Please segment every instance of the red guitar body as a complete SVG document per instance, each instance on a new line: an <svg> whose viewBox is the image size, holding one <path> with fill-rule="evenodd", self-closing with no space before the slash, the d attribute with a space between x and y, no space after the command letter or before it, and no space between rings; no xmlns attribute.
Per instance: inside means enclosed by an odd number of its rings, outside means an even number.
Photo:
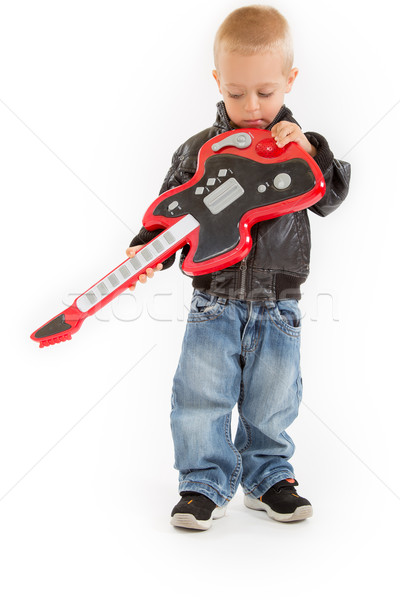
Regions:
<svg viewBox="0 0 400 600"><path fill-rule="evenodd" d="M307 208L322 198L325 193L325 183L322 173L313 159L297 143L290 143L279 149L269 131L257 129L236 129L219 135L206 142L200 149L196 173L188 182L164 193L153 202L143 217L143 225L149 230L164 230L132 258L126 260L76 299L70 307L49 321L30 336L33 340L39 342L41 347L69 339L80 327L85 318L94 313L135 282L145 270L163 261L185 245L189 243L190 249L182 265L183 270L190 275L199 275L222 269L240 261L249 253L252 243L250 229L255 223Z"/></svg>
<svg viewBox="0 0 400 600"><path fill-rule="evenodd" d="M166 192L152 203L143 217L143 224L149 230L170 227L176 220L189 213L199 221L200 226L187 237L190 249L182 267L188 275L199 275L222 269L240 261L250 250L252 242L249 230L256 222L303 209L317 202L325 194L325 183L321 172L313 159L296 144L292 143L283 148L278 148L269 131L257 129L244 129L223 133L204 144L199 152L197 172L189 182ZM222 185L226 185L226 205L217 212L219 197L214 202L214 214L205 202L212 192L218 192ZM251 143L245 149L229 143L219 150L213 150L217 142L222 143L230 138L236 138L246 134L251 138ZM167 210L174 200L179 205L172 210ZM281 173L279 189L273 183ZM212 200L207 204L212 207Z"/></svg>

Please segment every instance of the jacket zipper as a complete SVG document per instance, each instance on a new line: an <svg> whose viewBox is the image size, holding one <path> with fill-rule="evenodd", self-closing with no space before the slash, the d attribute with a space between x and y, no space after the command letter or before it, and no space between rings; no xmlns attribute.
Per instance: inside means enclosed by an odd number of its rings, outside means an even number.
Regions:
<svg viewBox="0 0 400 600"><path fill-rule="evenodd" d="M247 256L241 261L240 268L240 274L241 272L240 281L240 288L239 297L241 300L245 299L245 286L246 282L247 262L248 256Z"/></svg>

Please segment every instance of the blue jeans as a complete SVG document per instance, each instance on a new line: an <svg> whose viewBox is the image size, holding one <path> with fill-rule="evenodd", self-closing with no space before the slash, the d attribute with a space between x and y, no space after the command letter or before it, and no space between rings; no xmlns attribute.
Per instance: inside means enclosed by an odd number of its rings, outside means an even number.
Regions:
<svg viewBox="0 0 400 600"><path fill-rule="evenodd" d="M300 341L301 315L297 300L249 302L222 298L194 290L179 362L173 383L172 397L171 426L175 451L175 468L179 470L179 491L194 491L202 493L221 506L230 501L241 483L244 493L259 498L275 483L286 478L294 478L294 471L288 460L294 453L294 443L285 430L297 416L302 394L302 382L300 368ZM239 416L238 426L234 441L231 436L231 413L237 403Z"/></svg>

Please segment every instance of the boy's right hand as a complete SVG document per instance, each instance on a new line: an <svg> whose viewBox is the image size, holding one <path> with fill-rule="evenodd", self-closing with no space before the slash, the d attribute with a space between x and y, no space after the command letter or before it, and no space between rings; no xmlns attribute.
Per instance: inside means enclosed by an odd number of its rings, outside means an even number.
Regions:
<svg viewBox="0 0 400 600"><path fill-rule="evenodd" d="M152 278L156 271L160 271L163 267L162 263L158 263L155 269L149 268L146 269L146 274L142 273L139 277L139 281L144 284L147 280L147 277ZM126 250L126 254L129 258L133 258L137 252L141 250L145 245L146 244L140 245L130 247ZM132 291L134 291L136 286L136 282L128 288Z"/></svg>

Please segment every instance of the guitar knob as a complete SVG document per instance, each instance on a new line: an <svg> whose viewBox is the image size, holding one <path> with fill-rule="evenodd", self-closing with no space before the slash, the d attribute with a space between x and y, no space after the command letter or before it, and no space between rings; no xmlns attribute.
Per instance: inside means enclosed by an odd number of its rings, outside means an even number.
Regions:
<svg viewBox="0 0 400 600"><path fill-rule="evenodd" d="M265 158L273 158L281 155L285 151L285 147L280 148L277 146L275 141L271 138L267 139L262 140L256 145L255 150L257 154Z"/></svg>
<svg viewBox="0 0 400 600"><path fill-rule="evenodd" d="M213 144L210 148L215 152L217 152L223 148L230 146L233 146L239 149L243 149L248 147L251 145L252 139L248 133L244 132L245 133L233 134L226 137L222 140Z"/></svg>
<svg viewBox="0 0 400 600"><path fill-rule="evenodd" d="M276 189L277 189L281 190L286 189L290 186L291 182L291 178L289 174L287 173L279 173L274 179L273 183Z"/></svg>

